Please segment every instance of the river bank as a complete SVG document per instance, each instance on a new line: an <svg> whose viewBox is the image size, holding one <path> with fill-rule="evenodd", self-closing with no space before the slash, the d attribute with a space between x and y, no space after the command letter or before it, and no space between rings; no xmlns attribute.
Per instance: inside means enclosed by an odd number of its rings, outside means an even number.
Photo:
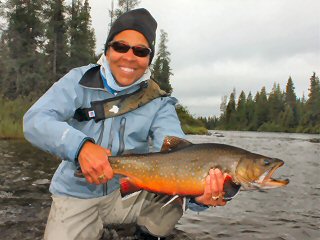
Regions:
<svg viewBox="0 0 320 240"><path fill-rule="evenodd" d="M0 107L1 105L0 112L0 139L20 139L24 138L23 136L23 132L22 121L24 113L30 108L33 102L31 99L21 97L14 100L10 100L0 97Z"/></svg>

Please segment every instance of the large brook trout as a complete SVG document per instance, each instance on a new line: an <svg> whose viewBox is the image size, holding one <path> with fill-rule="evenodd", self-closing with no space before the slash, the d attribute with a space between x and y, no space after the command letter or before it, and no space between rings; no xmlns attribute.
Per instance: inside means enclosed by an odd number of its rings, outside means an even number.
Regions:
<svg viewBox="0 0 320 240"><path fill-rule="evenodd" d="M162 149L160 153L139 154L135 154L109 157L109 161L115 174L120 174L128 177L120 179L121 191L123 195L143 189L152 192L170 195L189 196L198 196L203 194L205 185L205 179L208 174L210 169L218 168L230 176L225 183L224 187L225 195L225 199L231 198L237 193L241 186L245 189L262 189L273 188L283 186L288 184L290 180L278 180L271 178L276 169L285 164L282 160L252 153L243 149L228 145L212 143L192 144L186 140L175 137L166 137L164 141Z"/></svg>

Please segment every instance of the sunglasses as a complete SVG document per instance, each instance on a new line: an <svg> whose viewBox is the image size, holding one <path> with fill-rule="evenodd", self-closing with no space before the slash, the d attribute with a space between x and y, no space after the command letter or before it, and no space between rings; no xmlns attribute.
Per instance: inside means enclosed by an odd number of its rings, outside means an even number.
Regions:
<svg viewBox="0 0 320 240"><path fill-rule="evenodd" d="M149 48L141 46L131 46L125 43L116 41L115 41L108 43L108 46L112 47L113 49L114 50L119 53L127 53L131 48L132 50L134 55L140 57L146 57L150 54L152 50Z"/></svg>

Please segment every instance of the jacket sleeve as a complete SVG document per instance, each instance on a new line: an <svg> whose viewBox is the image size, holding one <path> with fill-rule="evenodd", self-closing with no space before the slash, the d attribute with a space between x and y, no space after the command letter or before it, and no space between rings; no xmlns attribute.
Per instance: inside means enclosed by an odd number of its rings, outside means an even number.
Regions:
<svg viewBox="0 0 320 240"><path fill-rule="evenodd" d="M150 134L153 140L153 147L155 152L160 151L165 137L168 136L174 136L182 138L185 138L185 134L183 132L175 109L175 105L178 101L172 97L165 97L156 100L161 101L161 107L157 112L153 120L150 131Z"/></svg>
<svg viewBox="0 0 320 240"><path fill-rule="evenodd" d="M72 127L68 124L68 120L72 118L76 109L81 106L83 98L83 89L78 84L79 81L83 73L80 69L73 69L50 88L25 114L23 120L23 129L25 138L33 145L45 151L53 154L65 160L74 162L77 157L79 151L85 141L90 140L95 141L80 131Z"/></svg>

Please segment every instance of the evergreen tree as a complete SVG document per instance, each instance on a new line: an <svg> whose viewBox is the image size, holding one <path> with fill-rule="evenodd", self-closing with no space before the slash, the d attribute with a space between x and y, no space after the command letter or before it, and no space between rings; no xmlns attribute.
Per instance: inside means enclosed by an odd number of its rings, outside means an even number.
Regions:
<svg viewBox="0 0 320 240"><path fill-rule="evenodd" d="M258 130L260 126L264 123L269 121L267 96L265 87L262 87L260 93L257 93L255 99L255 105L254 118L253 125L256 130Z"/></svg>
<svg viewBox="0 0 320 240"><path fill-rule="evenodd" d="M168 50L167 46L168 38L168 34L163 30L161 30L160 41L159 45L158 46L158 50L154 65L153 64L152 71L152 76L158 83L161 89L162 89L168 93L169 94L173 93L172 92L172 87L170 83L170 77L172 74L170 66L169 67L170 61L170 53Z"/></svg>
<svg viewBox="0 0 320 240"><path fill-rule="evenodd" d="M236 112L235 95L235 89L230 95L229 101L227 105L226 112L226 125L227 129L234 129L236 124Z"/></svg>
<svg viewBox="0 0 320 240"><path fill-rule="evenodd" d="M288 132L292 131L295 126L295 122L294 115L292 108L288 105L285 106L285 110L280 116L280 123L282 127L282 130Z"/></svg>
<svg viewBox="0 0 320 240"><path fill-rule="evenodd" d="M206 128L212 130L216 128L219 120L217 117L213 116L214 117L199 117L198 120L199 120L203 123Z"/></svg>
<svg viewBox="0 0 320 240"><path fill-rule="evenodd" d="M292 122L290 122L290 127L293 127L297 125L299 121L298 119L297 106L297 99L296 95L294 91L294 86L291 78L290 76L286 85L285 102L287 106L289 106L292 112L293 118Z"/></svg>
<svg viewBox="0 0 320 240"><path fill-rule="evenodd" d="M84 0L84 4L79 0L73 0L71 8L70 33L70 51L69 68L81 66L90 63L95 62L95 40L94 31L92 27L91 28L91 23L90 8L88 0Z"/></svg>
<svg viewBox="0 0 320 240"><path fill-rule="evenodd" d="M299 124L297 131L297 132L301 132L303 128L302 124L304 120L304 116L306 115L306 100L305 95L303 92L302 98L297 100L297 109L299 121L298 125Z"/></svg>
<svg viewBox="0 0 320 240"><path fill-rule="evenodd" d="M109 10L110 22L110 27L114 21L121 15L126 12L135 8L140 4L140 0L118 0L118 8L114 9L114 4L113 0L112 3L111 10Z"/></svg>
<svg viewBox="0 0 320 240"><path fill-rule="evenodd" d="M140 4L140 1L138 0L118 0L118 9L115 10L115 18L117 18L124 13L129 11L133 9Z"/></svg>
<svg viewBox="0 0 320 240"><path fill-rule="evenodd" d="M2 83L5 84L4 89L4 95L9 98L13 99L20 95L29 95L33 92L41 91L43 84L43 75L44 69L38 67L43 65L43 33L44 29L40 13L42 13L42 1L38 0L29 1L12 0L8 0L6 6L8 11L7 16L8 27L3 34L3 43L6 43L8 48L8 63L9 67L6 76Z"/></svg>
<svg viewBox="0 0 320 240"><path fill-rule="evenodd" d="M64 4L64 0L48 0L47 8L44 14L45 18L48 19L46 23L46 37L47 41L46 46L47 61L50 74L51 78L47 85L50 85L59 78L66 73L67 69L66 63L68 60L67 51L68 53L67 42L67 34L66 36L67 29L65 17L66 11Z"/></svg>
<svg viewBox="0 0 320 240"><path fill-rule="evenodd" d="M313 112L318 112L316 111L320 109L318 108L320 97L320 86L319 79L316 75L314 72L310 79L310 85L308 97L307 103L308 109L312 111Z"/></svg>
<svg viewBox="0 0 320 240"><path fill-rule="evenodd" d="M269 113L270 121L273 123L278 124L280 115L284 110L284 97L279 84L274 83L273 87L268 99Z"/></svg>
<svg viewBox="0 0 320 240"><path fill-rule="evenodd" d="M255 107L254 109L254 102L251 92L249 92L249 93L246 100L246 118L248 123L247 124L248 130L254 130L252 129L253 127L254 111Z"/></svg>
<svg viewBox="0 0 320 240"><path fill-rule="evenodd" d="M10 64L9 66L10 61L9 54L9 50L7 44L6 40L5 42L5 38L4 34L1 34L0 39L0 80L0 97L7 91L6 87L5 79L7 79L7 75L9 70Z"/></svg>
<svg viewBox="0 0 320 240"><path fill-rule="evenodd" d="M227 95L224 95L221 99L220 110L220 114L221 112L219 119L219 125L224 126L226 121L226 114L227 102L228 98Z"/></svg>
<svg viewBox="0 0 320 240"><path fill-rule="evenodd" d="M244 92L245 91L241 91L240 96L239 96L236 110L237 120L237 129L242 130L243 130L246 128L248 121L247 123L246 105L246 96Z"/></svg>
<svg viewBox="0 0 320 240"><path fill-rule="evenodd" d="M284 93L280 88L280 84L274 83L271 93L267 94L265 87L262 87L261 91L256 93L254 100L250 91L245 102L245 93L242 91L239 97L236 109L234 112L235 98L235 92L231 93L229 102L227 104L227 97L222 98L222 102L220 107L221 111L221 115L215 125L222 129L254 130L265 131L307 132L310 133L320 133L320 82L315 72L310 79L309 97L306 101L304 94L301 99L297 99L294 89L294 85L291 77L289 77L286 87L286 91ZM242 119L244 119L243 110L247 121L246 127L242 122ZM202 121L208 124L208 120L206 119Z"/></svg>
<svg viewBox="0 0 320 240"><path fill-rule="evenodd" d="M308 97L309 97L306 103L306 114L304 118L304 125L308 125L312 130L313 128L316 132L320 132L320 84L319 79L316 75L314 72L310 79L310 85Z"/></svg>
<svg viewBox="0 0 320 240"><path fill-rule="evenodd" d="M286 85L286 92L285 96L286 104L290 106L291 109L294 109L296 106L296 95L294 91L294 87L293 82L291 77L290 76Z"/></svg>

